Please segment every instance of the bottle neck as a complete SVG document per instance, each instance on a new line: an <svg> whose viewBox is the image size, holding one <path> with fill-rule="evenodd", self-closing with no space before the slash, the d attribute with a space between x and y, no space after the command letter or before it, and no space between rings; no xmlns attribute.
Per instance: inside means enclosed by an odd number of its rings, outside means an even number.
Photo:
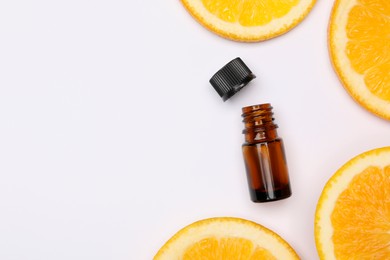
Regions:
<svg viewBox="0 0 390 260"><path fill-rule="evenodd" d="M278 137L276 128L278 127L274 122L272 107L270 104L262 104L242 108L242 115L245 128L242 133L245 135L245 141L250 144L271 141Z"/></svg>

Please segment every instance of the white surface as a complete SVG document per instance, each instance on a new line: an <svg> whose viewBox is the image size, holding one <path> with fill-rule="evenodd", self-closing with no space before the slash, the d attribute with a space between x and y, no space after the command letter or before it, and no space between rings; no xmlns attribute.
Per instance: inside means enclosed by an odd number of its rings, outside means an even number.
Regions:
<svg viewBox="0 0 390 260"><path fill-rule="evenodd" d="M369 149L390 145L390 124L359 107L345 92L330 65L326 43L327 23L333 1L319 1L306 19L292 31L276 39L254 44L237 43L219 37L207 31L191 18L178 1L101 1L72 0L68 1L35 1L8 0L0 2L0 260L21 259L150 259L172 234L193 221L214 216L233 216L246 218L262 224L282 235L304 259L317 259L313 235L313 216L317 200L326 181L341 165L354 156ZM294 196L286 200L269 204L254 204L249 199L241 148L243 140L240 110L243 105L272 102L280 135L284 138ZM228 102L223 103L207 80L223 65L237 56L241 57L259 78Z"/></svg>

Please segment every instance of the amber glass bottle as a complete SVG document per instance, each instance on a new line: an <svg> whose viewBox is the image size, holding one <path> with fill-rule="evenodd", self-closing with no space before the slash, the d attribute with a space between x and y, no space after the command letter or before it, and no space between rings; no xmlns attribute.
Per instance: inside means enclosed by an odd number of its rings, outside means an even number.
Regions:
<svg viewBox="0 0 390 260"><path fill-rule="evenodd" d="M291 192L287 166L282 139L277 134L277 126L274 122L272 107L270 104L262 104L242 108L242 115L245 126L243 133L245 136L245 142L242 147L247 174L251 200L255 202L265 202L283 199L291 196Z"/></svg>

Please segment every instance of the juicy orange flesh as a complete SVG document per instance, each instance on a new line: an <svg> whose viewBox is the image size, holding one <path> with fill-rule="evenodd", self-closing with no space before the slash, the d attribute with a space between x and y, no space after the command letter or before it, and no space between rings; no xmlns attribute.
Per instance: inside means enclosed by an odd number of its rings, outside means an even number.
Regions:
<svg viewBox="0 0 390 260"><path fill-rule="evenodd" d="M390 101L390 11L390 0L358 0L358 4L353 7L350 11L346 30L348 39L346 50L347 55L351 63L353 69L358 73L364 75L364 79L367 87L372 93L383 100Z"/></svg>
<svg viewBox="0 0 390 260"><path fill-rule="evenodd" d="M253 260L257 259L272 260L277 260L268 250L260 247L255 247L251 241L243 238L238 238L234 237L224 238L218 239L214 237L210 237L201 240L190 246L185 252L183 256L183 260L202 260L206 259L210 260L231 259Z"/></svg>
<svg viewBox="0 0 390 260"><path fill-rule="evenodd" d="M283 17L285 15L295 6L299 3L299 0L281 0L277 1L273 0L202 0L203 4L208 11L224 21L232 23L239 23L243 26L249 27L252 26L260 26L268 23L277 18Z"/></svg>
<svg viewBox="0 0 390 260"><path fill-rule="evenodd" d="M334 231L332 239L334 246L334 252L337 259L389 259L390 255L390 165L382 168L371 166L353 178L346 190L341 193L336 202L336 204L331 216L331 220Z"/></svg>

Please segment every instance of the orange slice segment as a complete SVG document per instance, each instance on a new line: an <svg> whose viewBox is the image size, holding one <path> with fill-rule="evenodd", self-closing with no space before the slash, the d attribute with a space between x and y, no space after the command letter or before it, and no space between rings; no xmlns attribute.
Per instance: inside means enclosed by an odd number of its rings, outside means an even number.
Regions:
<svg viewBox="0 0 390 260"><path fill-rule="evenodd" d="M221 218L214 218L202 220L194 223L184 228L174 235L158 252L154 258L155 260L172 259L195 260L202 260L206 259L210 260L229 259L251 260L260 259L270 260L283 259L287 260L292 259L300 259L288 243L283 240L280 236L268 229L256 223L244 219L223 217Z"/></svg>
<svg viewBox="0 0 390 260"><path fill-rule="evenodd" d="M259 41L269 39L287 32L301 22L314 5L315 0L217 0L181 0L185 7L196 20L213 32L219 35L233 40L242 41Z"/></svg>
<svg viewBox="0 0 390 260"><path fill-rule="evenodd" d="M315 235L317 248L321 259L390 259L390 147L385 147L364 153L352 159L336 172L334 176L327 183L322 193L317 206L315 222Z"/></svg>
<svg viewBox="0 0 390 260"><path fill-rule="evenodd" d="M375 114L386 119L390 119L390 12L390 0L336 0L332 12L329 29L329 48L331 57L334 67L344 86L351 96L361 105Z"/></svg>

